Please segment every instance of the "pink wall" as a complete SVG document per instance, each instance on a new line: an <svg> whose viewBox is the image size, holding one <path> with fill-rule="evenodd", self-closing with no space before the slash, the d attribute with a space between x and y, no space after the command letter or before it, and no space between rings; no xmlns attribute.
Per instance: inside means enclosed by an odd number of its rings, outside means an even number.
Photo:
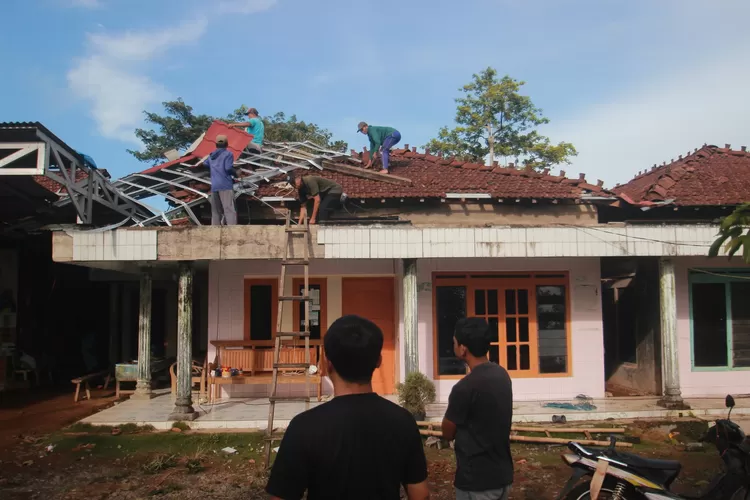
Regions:
<svg viewBox="0 0 750 500"><path fill-rule="evenodd" d="M598 258L515 258L457 259L424 259L418 261L419 305L419 315L420 369L429 376L433 377L433 333L432 294L431 287L426 285L431 282L433 271L568 271L570 275L570 288L572 325L572 376L513 380L514 400L569 400L580 394L598 398L604 397L604 361L602 319L600 289L600 266ZM438 401L445 403L456 380L436 380Z"/></svg>
<svg viewBox="0 0 750 500"><path fill-rule="evenodd" d="M252 260L244 261L211 261L209 267L208 350L209 359L214 359L216 349L209 343L214 340L240 340L244 338L244 278L278 278L281 270L280 261ZM340 313L340 289L332 286L335 279L344 276L394 276L397 271L397 263L393 260L317 260L310 263L309 273L311 277L320 276L328 277L328 323L333 322ZM244 385L229 388L231 396L246 396L267 395L271 386ZM279 395L304 392L304 384L286 385L279 385ZM330 384L325 383L326 392L330 392ZM287 308L287 314L291 317L291 308Z"/></svg>
<svg viewBox="0 0 750 500"><path fill-rule="evenodd" d="M433 377L433 345L431 276L434 271L568 271L570 275L570 291L573 328L572 337L572 375L567 377L524 379L513 380L515 400L569 400L580 394L596 397L604 397L603 343L599 286L600 271L598 258L557 259L553 258L515 259L457 259L423 259L418 261L419 361L421 372ZM261 261L213 261L209 268L209 341L242 339L244 326L243 283L245 278L279 277L280 266L279 262ZM397 295L399 314L403 318L401 278L402 270L401 261L397 260L322 260L311 262L310 271L311 276L393 275L397 276ZM248 386L231 387L231 396L251 396L267 394L268 386ZM438 392L438 401L445 402L456 380L437 380L436 384ZM336 319L331 314L340 295L336 297L329 280L328 301L328 323ZM398 329L399 366L404 367L403 321L399 320ZM295 385L284 390L298 392L304 387ZM209 342L210 359L216 354ZM404 376L402 368L396 380L403 380Z"/></svg>
<svg viewBox="0 0 750 500"><path fill-rule="evenodd" d="M675 258L675 276L677 295L677 319L680 383L683 397L710 396L724 396L729 393L738 394L746 394L750 385L750 371L746 370L728 371L693 371L691 359L691 341L689 292L688 283L688 272L690 268L703 268L718 267L723 268L738 267L750 267L743 264L741 259L735 258L730 261L724 258L713 259L698 257Z"/></svg>

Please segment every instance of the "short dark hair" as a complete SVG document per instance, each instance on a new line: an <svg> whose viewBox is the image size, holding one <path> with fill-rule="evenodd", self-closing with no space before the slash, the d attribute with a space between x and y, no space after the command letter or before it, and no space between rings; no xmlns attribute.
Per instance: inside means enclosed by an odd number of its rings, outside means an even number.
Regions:
<svg viewBox="0 0 750 500"><path fill-rule="evenodd" d="M383 345L383 334L379 327L371 321L355 315L347 315L336 320L328 329L324 338L325 355L341 378L348 382L365 384L371 382L373 373L377 366L380 358Z"/></svg>
<svg viewBox="0 0 750 500"><path fill-rule="evenodd" d="M490 344L490 333L489 326L484 318L479 318L474 317L470 318L463 318L457 321L454 332L455 338L458 344L466 347L473 356L480 357L485 356L489 350Z"/></svg>

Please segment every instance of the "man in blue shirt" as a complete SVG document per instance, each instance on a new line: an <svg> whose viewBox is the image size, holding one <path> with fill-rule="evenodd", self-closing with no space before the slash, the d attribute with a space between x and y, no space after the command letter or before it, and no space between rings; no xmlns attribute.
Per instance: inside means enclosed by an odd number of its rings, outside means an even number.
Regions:
<svg viewBox="0 0 750 500"><path fill-rule="evenodd" d="M233 154L228 148L227 136L219 134L216 138L216 148L202 164L210 169L211 189L212 225L221 225L223 216L225 225L237 225L237 218L233 188L233 180L235 173L233 165L235 160Z"/></svg>
<svg viewBox="0 0 750 500"><path fill-rule="evenodd" d="M253 138L249 146L253 149L259 152L262 150L262 145L264 137L264 125L263 121L259 116L258 110L255 108L249 108L247 113L249 120L248 122L233 123L229 126L236 128L244 128L247 133L253 135Z"/></svg>

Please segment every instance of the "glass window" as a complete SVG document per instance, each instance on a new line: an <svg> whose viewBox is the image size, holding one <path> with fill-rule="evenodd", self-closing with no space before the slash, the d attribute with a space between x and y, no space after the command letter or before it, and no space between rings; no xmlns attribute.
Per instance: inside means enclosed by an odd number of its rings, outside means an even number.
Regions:
<svg viewBox="0 0 750 500"><path fill-rule="evenodd" d="M273 325L273 309L274 305L273 289L272 285L262 284L251 284L250 289L249 298L250 302L249 306L250 312L250 340L272 340L272 337L275 325Z"/></svg>
<svg viewBox="0 0 750 500"><path fill-rule="evenodd" d="M455 357L453 346L453 340L456 322L460 319L466 317L467 309L467 288L463 286L436 286L437 341L438 361L438 375L462 375L466 373L466 367L464 363Z"/></svg>
<svg viewBox="0 0 750 500"><path fill-rule="evenodd" d="M544 374L561 373L567 372L567 354L566 307L565 286L537 286L536 291L539 362L539 371Z"/></svg>
<svg viewBox="0 0 750 500"><path fill-rule="evenodd" d="M310 304L311 314L309 327L310 329L310 338L318 340L321 339L321 313L322 301L321 286L318 284L309 284L309 292L311 299ZM304 331L305 325L305 315L307 307L303 301L298 304L299 312L299 322L298 329L300 332ZM298 295L304 295L304 284L300 284L297 291Z"/></svg>
<svg viewBox="0 0 750 500"><path fill-rule="evenodd" d="M694 363L695 367L723 367L728 365L726 306L725 283L693 283L692 288L693 340Z"/></svg>

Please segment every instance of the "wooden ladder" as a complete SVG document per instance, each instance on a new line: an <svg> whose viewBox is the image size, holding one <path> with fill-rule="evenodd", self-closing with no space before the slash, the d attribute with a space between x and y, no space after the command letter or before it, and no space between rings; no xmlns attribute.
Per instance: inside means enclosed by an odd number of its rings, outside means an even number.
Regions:
<svg viewBox="0 0 750 500"><path fill-rule="evenodd" d="M273 434L274 428L274 417L276 403L282 401L304 401L306 411L310 408L311 361L310 356L310 327L311 299L309 291L309 260L310 232L307 217L300 225L292 225L291 211L287 210L285 223L286 243L285 256L281 263L281 269L278 288L279 292L277 322L273 358L272 383L269 399L269 406L268 423L265 442L265 467L270 467L273 442L278 441L282 438ZM305 376L305 396L277 396L279 373L288 370L304 370ZM301 303L305 304L303 330L298 332L282 332L282 325L284 306L288 302L294 304ZM288 266L301 266L304 270L304 286L302 295L284 295L285 283ZM297 342L300 338L304 339L304 363L281 363L281 350L287 347L297 347ZM293 258L294 237L303 236L304 249L302 258Z"/></svg>

